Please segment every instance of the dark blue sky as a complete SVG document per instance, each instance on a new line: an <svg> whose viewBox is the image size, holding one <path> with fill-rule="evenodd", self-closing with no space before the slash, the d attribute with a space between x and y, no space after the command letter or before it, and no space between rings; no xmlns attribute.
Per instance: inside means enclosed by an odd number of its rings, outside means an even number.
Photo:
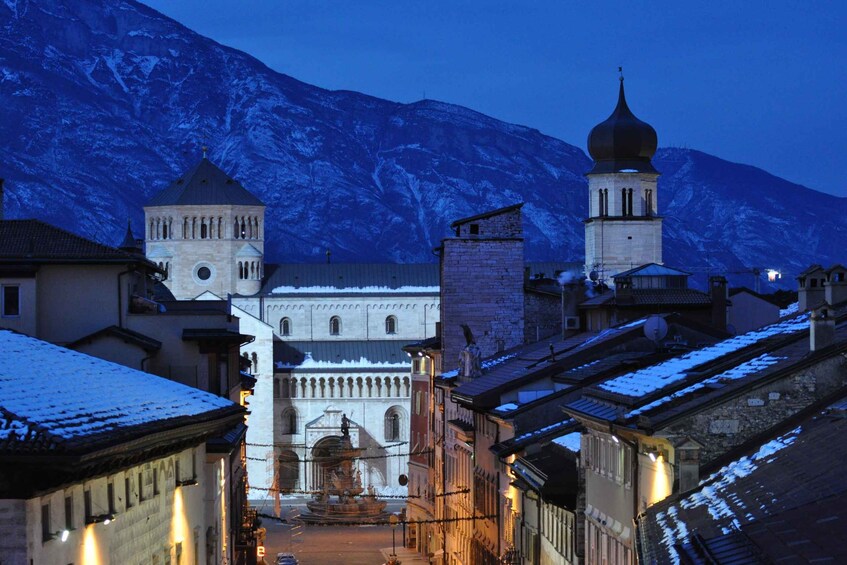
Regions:
<svg viewBox="0 0 847 565"><path fill-rule="evenodd" d="M252 54L273 69L323 88L354 90L395 101L411 102L425 97L463 105L497 118L533 127L585 149L585 140L591 127L608 116L616 103L618 64L624 67L628 101L636 115L655 126L661 146L682 146L702 150L728 160L750 164L817 190L847 196L847 134L847 81L845 77L847 2L591 2L405 1L195 0L152 0L145 3L216 41Z"/></svg>

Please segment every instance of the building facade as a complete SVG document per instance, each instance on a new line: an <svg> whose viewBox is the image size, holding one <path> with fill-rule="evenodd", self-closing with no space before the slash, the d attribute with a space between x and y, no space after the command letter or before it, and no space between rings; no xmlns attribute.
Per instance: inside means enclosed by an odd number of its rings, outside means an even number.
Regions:
<svg viewBox="0 0 847 565"><path fill-rule="evenodd" d="M397 481L407 468L411 403L410 359L401 347L433 334L440 315L437 265L266 264L264 253L264 205L237 182L205 158L197 166L153 198L145 208L147 258L167 273L164 283L178 299L229 300L232 313L240 318L243 332L256 338L241 349L256 382L249 423L247 454L252 499L319 489L326 479L327 458L341 438L341 415L349 417L354 447L364 449L360 471L364 485L385 492L406 492Z"/></svg>

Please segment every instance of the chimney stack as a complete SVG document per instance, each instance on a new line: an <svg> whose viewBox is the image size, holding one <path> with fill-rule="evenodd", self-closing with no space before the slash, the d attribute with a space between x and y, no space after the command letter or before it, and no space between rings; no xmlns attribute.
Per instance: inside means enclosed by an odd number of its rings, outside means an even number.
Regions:
<svg viewBox="0 0 847 565"><path fill-rule="evenodd" d="M825 304L811 312L810 320L810 352L818 351L832 344L835 340L835 320L829 305Z"/></svg>
<svg viewBox="0 0 847 565"><path fill-rule="evenodd" d="M711 276L709 279L711 303L712 303L712 326L721 330L725 330L727 326L727 309L728 305L727 290L727 281L725 277L721 276Z"/></svg>

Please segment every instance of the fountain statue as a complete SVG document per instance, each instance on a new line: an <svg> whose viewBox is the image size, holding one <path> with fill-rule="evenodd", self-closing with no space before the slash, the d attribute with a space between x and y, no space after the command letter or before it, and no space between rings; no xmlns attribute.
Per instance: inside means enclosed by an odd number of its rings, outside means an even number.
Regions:
<svg viewBox="0 0 847 565"><path fill-rule="evenodd" d="M313 523L375 522L387 519L388 515L385 511L387 502L376 498L374 490L369 486L367 495L361 495L364 491L360 470L354 470L354 462L364 449L352 447L349 430L351 421L343 413L341 421L341 438L340 445L332 451L332 458L335 462L335 467L330 471L328 483L325 482L311 500L306 503L309 511L300 515L304 522Z"/></svg>

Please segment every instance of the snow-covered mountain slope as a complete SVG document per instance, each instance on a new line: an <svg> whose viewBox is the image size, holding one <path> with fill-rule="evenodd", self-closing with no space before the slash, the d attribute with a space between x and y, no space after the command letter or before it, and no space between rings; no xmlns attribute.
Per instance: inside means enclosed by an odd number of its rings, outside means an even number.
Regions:
<svg viewBox="0 0 847 565"><path fill-rule="evenodd" d="M428 261L453 219L524 201L528 260L580 260L583 255L583 220L587 207L586 172L590 163L583 150L529 128L507 124L462 107L434 101L399 104L352 92L323 90L270 70L254 58L202 37L140 3L116 0L3 0L0 4L0 172L7 180L6 217L37 217L107 243L119 242L128 216L140 233L143 203L198 160L205 139L210 147L209 157L267 203L267 248L270 261L322 261L328 248L336 261ZM689 269L778 266L797 272L811 262L844 261L846 202L790 183L753 168L730 163L692 150L664 149L654 161L661 172L659 205L665 216L665 261Z"/></svg>

